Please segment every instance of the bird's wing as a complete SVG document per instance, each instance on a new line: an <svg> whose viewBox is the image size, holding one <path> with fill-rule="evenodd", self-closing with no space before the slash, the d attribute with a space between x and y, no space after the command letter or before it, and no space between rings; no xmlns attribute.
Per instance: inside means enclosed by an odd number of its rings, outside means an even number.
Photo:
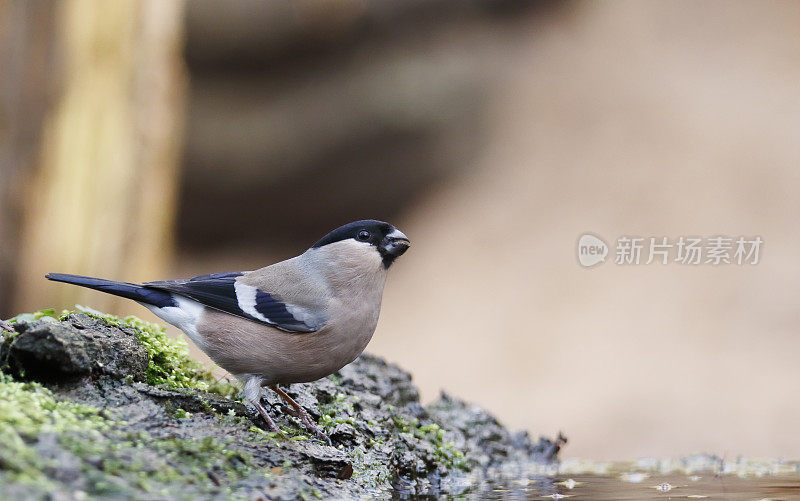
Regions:
<svg viewBox="0 0 800 501"><path fill-rule="evenodd" d="M242 283L236 279L245 273L239 272L204 275L189 279L149 282L142 284L146 287L167 291L190 298L206 306L231 314L269 325L288 332L303 333L313 332L321 328L322 323L317 316L311 315L303 308L283 301L276 295Z"/></svg>

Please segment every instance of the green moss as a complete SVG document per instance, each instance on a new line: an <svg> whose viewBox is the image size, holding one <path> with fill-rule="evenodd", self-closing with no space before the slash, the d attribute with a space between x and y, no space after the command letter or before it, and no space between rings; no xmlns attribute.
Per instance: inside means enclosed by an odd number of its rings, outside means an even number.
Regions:
<svg viewBox="0 0 800 501"><path fill-rule="evenodd" d="M302 441L309 440L311 437L307 434L305 430L296 428L291 428L287 426L281 425L279 431L269 431L269 432L255 426L249 426L249 430L254 434L252 438L254 440L271 441L278 442L282 440L289 440ZM243 422L250 422L243 418L242 418Z"/></svg>
<svg viewBox="0 0 800 501"><path fill-rule="evenodd" d="M94 430L108 428L108 421L100 414L100 410L90 406L66 401L57 401L51 391L34 382L16 382L9 375L0 373L0 424L8 426L29 437L34 437L41 433L61 433L72 430Z"/></svg>
<svg viewBox="0 0 800 501"><path fill-rule="evenodd" d="M323 499L323 495L317 489L310 486L306 486L300 490L297 494L299 498L304 501L307 501L311 499Z"/></svg>
<svg viewBox="0 0 800 501"><path fill-rule="evenodd" d="M207 482L207 471L215 471L229 480L239 479L251 473L252 465L251 458L244 453L230 449L231 444L211 437L206 437L202 439L188 439L170 438L162 440L152 441L147 443L149 449L156 450L165 461L165 465L157 471L152 472L154 479L160 482L171 482L180 481L185 477L187 472L194 472L200 475L199 481Z"/></svg>
<svg viewBox="0 0 800 501"><path fill-rule="evenodd" d="M132 491L158 492L175 485L189 486L197 492L221 493L226 499L235 494L238 479L261 473L246 453L234 450L232 442L208 437L200 439L166 438L156 439L146 432L125 432L125 422L111 421L97 408L56 398L51 391L36 383L16 382L8 375L0 373L0 485L14 483L28 485L46 499L48 493L63 492L65 487L50 476L50 472L58 470L60 462L68 455L84 480L83 489L90 495L129 497Z"/></svg>
<svg viewBox="0 0 800 501"><path fill-rule="evenodd" d="M467 470L467 464L464 458L464 453L460 450L456 448L453 442L445 440L444 431L435 422L427 425L421 426L416 429L415 436L430 443L434 448L434 453L438 463L449 469L456 468Z"/></svg>
<svg viewBox="0 0 800 501"><path fill-rule="evenodd" d="M464 458L463 452L456 448L454 443L445 440L444 431L437 423L431 423L420 426L419 420L415 418L408 419L400 415L393 415L392 419L395 425L396 431L414 436L416 438L430 444L433 448L434 457L437 463L449 469L456 468L467 470L468 466Z"/></svg>
<svg viewBox="0 0 800 501"><path fill-rule="evenodd" d="M393 474L390 466L382 461L367 459L369 458L364 447L360 445L349 451L349 456L352 462L354 470L353 477L358 478L360 482L375 488L384 488L390 485Z"/></svg>
<svg viewBox="0 0 800 501"><path fill-rule="evenodd" d="M318 422L325 430L330 430L341 424L356 425L355 412L353 407L346 394L340 392L336 394L330 402L320 405L320 410L321 414Z"/></svg>
<svg viewBox="0 0 800 501"><path fill-rule="evenodd" d="M41 319L45 321L57 322L56 313L54 309L45 309L30 313L23 313L11 318L6 321L7 326L12 326L16 323L22 321L28 322ZM9 331L0 327L0 345L11 342L19 333L15 331Z"/></svg>
<svg viewBox="0 0 800 501"><path fill-rule="evenodd" d="M54 309L44 309L31 313L23 313L13 317L7 321L10 325L18 322L23 321L27 322L44 318L52 318L57 319L59 316ZM62 314L67 312L67 310L63 310Z"/></svg>
<svg viewBox="0 0 800 501"><path fill-rule="evenodd" d="M198 439L189 439L172 437L156 439L145 432L127 433L113 430L106 438L92 441L77 441L68 437L61 440L63 446L81 458L92 458L82 464L83 475L88 480L91 494L108 494L132 488L148 492L155 492L169 486L173 493L176 485L190 486L202 492L222 491L227 499L236 487L235 482L248 476L259 474L260 470L253 466L252 459L248 454L233 450L231 443L209 437ZM219 488L208 481L213 478L215 483L222 484Z"/></svg>
<svg viewBox="0 0 800 501"><path fill-rule="evenodd" d="M230 443L208 437L199 440L174 438L155 439L145 432L130 433L120 430L125 424L107 419L99 409L65 400L57 400L51 391L36 383L15 382L10 376L0 373L0 484L11 482L35 486L44 493L64 490L47 474L57 468L63 456L40 452L43 442L46 450L61 450L73 457L85 481L85 488L90 494L109 495L134 489L150 492L175 484L192 485L201 491L209 489L209 477L213 475L226 486L214 489L230 492L228 486L234 481L259 472L252 465L251 458L244 453L232 450Z"/></svg>
<svg viewBox="0 0 800 501"><path fill-rule="evenodd" d="M32 444L41 434L57 434L78 433L90 439L101 438L100 431L108 429L111 423L94 407L67 401L57 401L51 391L36 383L28 383L16 382L8 375L0 373L0 453L0 469L9 472L16 481L41 481L44 477L43 470L47 469L48 463L37 454Z"/></svg>
<svg viewBox="0 0 800 501"><path fill-rule="evenodd" d="M191 418L192 414L188 412L181 408L177 408L174 413L174 414L177 419L184 419Z"/></svg>

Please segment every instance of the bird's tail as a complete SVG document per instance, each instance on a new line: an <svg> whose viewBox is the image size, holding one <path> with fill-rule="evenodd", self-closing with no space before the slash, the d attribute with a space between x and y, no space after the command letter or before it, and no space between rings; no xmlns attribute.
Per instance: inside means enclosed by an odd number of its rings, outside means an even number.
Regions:
<svg viewBox="0 0 800 501"><path fill-rule="evenodd" d="M175 301L170 293L160 290L136 284L129 283L69 274L54 273L50 273L44 276L50 280L77 285L88 288L134 300L141 303L162 307L175 305Z"/></svg>

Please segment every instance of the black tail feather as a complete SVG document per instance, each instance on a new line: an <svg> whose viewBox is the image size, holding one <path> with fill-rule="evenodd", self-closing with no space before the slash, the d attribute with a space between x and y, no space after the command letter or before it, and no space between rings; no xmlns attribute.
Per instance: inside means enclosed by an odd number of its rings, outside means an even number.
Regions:
<svg viewBox="0 0 800 501"><path fill-rule="evenodd" d="M146 287L141 285L76 275L56 273L50 273L44 276L50 280L77 285L134 300L138 302L156 306L158 307L177 306L171 294L160 290Z"/></svg>

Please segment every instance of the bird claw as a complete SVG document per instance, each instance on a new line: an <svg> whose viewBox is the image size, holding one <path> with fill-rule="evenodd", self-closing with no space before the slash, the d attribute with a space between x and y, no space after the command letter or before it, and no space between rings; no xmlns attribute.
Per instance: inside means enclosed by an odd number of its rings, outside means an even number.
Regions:
<svg viewBox="0 0 800 501"><path fill-rule="evenodd" d="M319 440L321 440L326 443L329 447L333 447L333 442L331 442L331 437L330 437L322 432L322 431L318 428L314 430L314 436Z"/></svg>
<svg viewBox="0 0 800 501"><path fill-rule="evenodd" d="M328 446L332 446L332 443L330 439L311 419L307 412L303 408L296 409L292 409L281 406L282 410L288 413L294 417L300 420L302 425L313 434L315 438L327 444ZM271 432L281 432L280 428L275 423L260 403L256 407L267 425Z"/></svg>
<svg viewBox="0 0 800 501"><path fill-rule="evenodd" d="M14 330L12 326L6 322L1 320L0 321L0 329L5 330L10 332L14 332Z"/></svg>
<svg viewBox="0 0 800 501"><path fill-rule="evenodd" d="M256 409L261 416L264 421L271 432L278 432L281 430L272 419L267 412L259 402L255 402L254 405Z"/></svg>
<svg viewBox="0 0 800 501"><path fill-rule="evenodd" d="M329 446L333 445L330 437L323 432L315 425L311 424L309 425L307 424L308 428L311 430L315 437L317 439L323 442Z"/></svg>
<svg viewBox="0 0 800 501"><path fill-rule="evenodd" d="M299 413L294 409L290 407L285 405L281 405L281 411L295 418L299 418L301 417Z"/></svg>
<svg viewBox="0 0 800 501"><path fill-rule="evenodd" d="M287 403L291 406L291 409L286 408L285 410L291 415L300 420L303 426L314 434L315 437L330 446L332 446L332 442L328 436L320 430L316 424L311 418L307 411L286 393L276 385L269 386L274 391Z"/></svg>
<svg viewBox="0 0 800 501"><path fill-rule="evenodd" d="M326 443L328 446L332 446L332 443L330 439L311 419L307 412L298 412L296 417L298 417L305 428L312 432L316 439Z"/></svg>

